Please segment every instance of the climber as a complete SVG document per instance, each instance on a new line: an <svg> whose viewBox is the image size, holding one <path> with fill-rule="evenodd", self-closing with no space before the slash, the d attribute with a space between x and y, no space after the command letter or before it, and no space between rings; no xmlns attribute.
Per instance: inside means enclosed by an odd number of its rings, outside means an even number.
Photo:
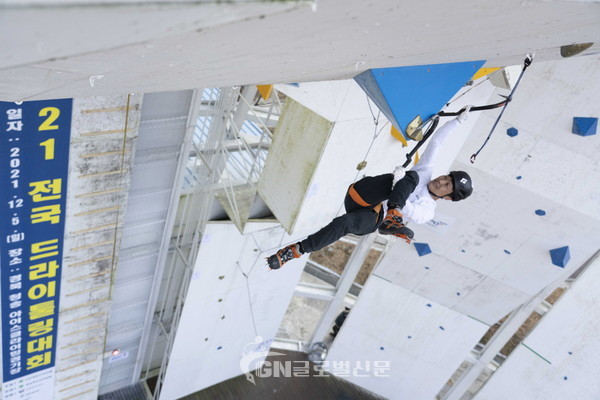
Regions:
<svg viewBox="0 0 600 400"><path fill-rule="evenodd" d="M302 254L317 251L334 242L346 234L366 235L378 230L380 234L397 236L410 243L414 236L414 232L405 225L410 222L424 224L433 218L437 199L457 201L466 199L472 192L472 182L470 177L465 171L454 171L431 180L433 167L441 149L455 129L469 117L470 105L454 119L444 124L431 138L430 142L419 161L411 170L405 172L403 167L398 167L391 173L370 177L365 177L351 185L348 189L344 202L346 213L334 219L322 229L299 242L286 246L267 258L270 269L278 269L291 259L300 258ZM387 202L387 213L383 212Z"/></svg>

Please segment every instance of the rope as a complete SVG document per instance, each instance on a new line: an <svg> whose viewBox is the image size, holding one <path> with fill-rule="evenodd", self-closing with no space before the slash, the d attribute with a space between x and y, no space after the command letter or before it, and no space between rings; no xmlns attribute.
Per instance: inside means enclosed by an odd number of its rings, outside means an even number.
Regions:
<svg viewBox="0 0 600 400"><path fill-rule="evenodd" d="M378 131L379 119L381 114L381 110L378 111L377 116L374 114L369 97L366 94L367 102L373 120L374 126L374 130L371 142L363 158L363 161L358 165L364 164L362 168L357 168L357 172L353 180L353 184L356 182L361 172L360 172L366 165L366 160L370 152L375 141L383 130L389 124L388 120ZM344 202L343 199L336 213L338 216L341 210L344 206Z"/></svg>
<svg viewBox="0 0 600 400"><path fill-rule="evenodd" d="M250 314L255 335L255 337L259 337L254 310L254 304L251 297L251 287L249 279L254 269L259 263L259 259L264 250L260 246L253 233L249 233L258 251L256 256L248 273L245 273L241 267L238 260L236 262L236 266L246 281L246 287L248 299L248 303L250 310ZM284 231L280 240L280 246L282 241L285 234L285 231ZM259 264L264 265L262 262Z"/></svg>
<svg viewBox="0 0 600 400"><path fill-rule="evenodd" d="M470 162L474 163L478 155L483 149L491 138L491 136L500 120L508 104L512 99L513 94L517 88L523 76L526 69L531 63L533 59L533 55L529 55L525 58L523 68L521 72L515 85L507 98L501 111L493 125L487 137L484 142L481 146L475 153L471 155Z"/></svg>
<svg viewBox="0 0 600 400"><path fill-rule="evenodd" d="M244 271L243 271L238 261L236 261L236 266L240 271L240 272L244 277L246 281L246 286L250 311L250 314L255 335L255 338L259 336L257 328L256 321L254 313L254 305L251 298L251 293L249 279L251 273L253 268L256 264L260 255L260 253L254 261L253 266L247 275Z"/></svg>

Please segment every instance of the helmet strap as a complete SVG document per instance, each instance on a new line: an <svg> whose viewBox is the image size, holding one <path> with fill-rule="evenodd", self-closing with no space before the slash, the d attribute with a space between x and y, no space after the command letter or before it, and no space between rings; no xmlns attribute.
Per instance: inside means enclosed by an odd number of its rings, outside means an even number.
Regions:
<svg viewBox="0 0 600 400"><path fill-rule="evenodd" d="M427 187L427 189L430 195L435 198L439 199L443 199L444 197L448 196L452 197L453 192L451 192L442 196L439 196L435 194Z"/></svg>

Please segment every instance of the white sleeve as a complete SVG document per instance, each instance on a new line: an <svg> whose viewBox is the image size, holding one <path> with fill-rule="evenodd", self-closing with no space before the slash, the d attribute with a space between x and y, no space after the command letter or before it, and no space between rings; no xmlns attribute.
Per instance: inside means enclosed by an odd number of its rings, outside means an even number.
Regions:
<svg viewBox="0 0 600 400"><path fill-rule="evenodd" d="M407 200L404 207L402 209L404 223L408 223L412 222L418 224L423 224L434 218L435 212L435 201L432 199L426 199L422 198L414 202Z"/></svg>
<svg viewBox="0 0 600 400"><path fill-rule="evenodd" d="M431 179L432 171L439 152L450 136L450 135L460 124L456 119L447 122L434 133L429 141L425 150L416 165L411 169L418 173L420 177L427 181Z"/></svg>

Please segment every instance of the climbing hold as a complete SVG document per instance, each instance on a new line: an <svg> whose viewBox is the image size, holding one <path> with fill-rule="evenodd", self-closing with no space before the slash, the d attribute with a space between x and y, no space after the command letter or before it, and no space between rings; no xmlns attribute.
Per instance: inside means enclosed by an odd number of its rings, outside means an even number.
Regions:
<svg viewBox="0 0 600 400"><path fill-rule="evenodd" d="M356 169L360 171L360 170L364 169L367 165L367 161L362 161L357 165Z"/></svg>
<svg viewBox="0 0 600 400"><path fill-rule="evenodd" d="M432 252L429 245L426 243L421 243L415 242L414 245L417 252L419 256L423 256L428 254Z"/></svg>
<svg viewBox="0 0 600 400"><path fill-rule="evenodd" d="M412 337L413 336L408 336L408 339L411 339Z"/></svg>
<svg viewBox="0 0 600 400"><path fill-rule="evenodd" d="M462 294L460 292L456 292L456 295L459 296Z"/></svg>
<svg viewBox="0 0 600 400"><path fill-rule="evenodd" d="M222 346L218 346L217 349L218 350L222 349Z"/></svg>
<svg viewBox="0 0 600 400"><path fill-rule="evenodd" d="M518 129L512 127L508 129L507 130L507 135L511 137L514 137L518 135Z"/></svg>
<svg viewBox="0 0 600 400"><path fill-rule="evenodd" d="M463 249L459 250L463 253L467 252Z"/></svg>
<svg viewBox="0 0 600 400"><path fill-rule="evenodd" d="M428 307L430 308L433 306L429 303L425 305Z"/></svg>
<svg viewBox="0 0 600 400"><path fill-rule="evenodd" d="M510 255L512 253L510 251L505 249L504 251L505 253Z"/></svg>
<svg viewBox="0 0 600 400"><path fill-rule="evenodd" d="M390 134L396 139L401 142L402 146L403 147L407 147L408 145L407 141L403 134L395 127L392 125Z"/></svg>
<svg viewBox="0 0 600 400"><path fill-rule="evenodd" d="M439 329L444 331L446 329L442 326L439 326Z"/></svg>
<svg viewBox="0 0 600 400"><path fill-rule="evenodd" d="M517 176L516 178L517 180L521 180L522 178L522 176Z"/></svg>
<svg viewBox="0 0 600 400"><path fill-rule="evenodd" d="M217 278L221 280L224 279L225 276L223 275L222 275Z"/></svg>
<svg viewBox="0 0 600 400"><path fill-rule="evenodd" d="M379 350L382 350L383 352L384 348L383 346L379 348L381 349Z"/></svg>
<svg viewBox="0 0 600 400"><path fill-rule="evenodd" d="M427 266L423 267L427 270L430 270L430 267Z"/></svg>
<svg viewBox="0 0 600 400"><path fill-rule="evenodd" d="M573 117L572 133L582 136L586 136L595 135L596 133L598 122L598 118Z"/></svg>
<svg viewBox="0 0 600 400"><path fill-rule="evenodd" d="M569 378L566 376L564 376L563 379L566 380Z"/></svg>
<svg viewBox="0 0 600 400"><path fill-rule="evenodd" d="M567 353L570 355L574 354L570 351Z"/></svg>
<svg viewBox="0 0 600 400"><path fill-rule="evenodd" d="M537 209L536 211L535 209L535 214L539 216L543 216L547 214L546 213L545 211L541 209Z"/></svg>
<svg viewBox="0 0 600 400"><path fill-rule="evenodd" d="M264 100L268 100L271 96L272 88L273 90L273 85L257 85L258 92L259 92L261 96Z"/></svg>
<svg viewBox="0 0 600 400"><path fill-rule="evenodd" d="M551 259L553 264L562 268L564 268L570 259L570 254L568 245L563 247L550 250Z"/></svg>

